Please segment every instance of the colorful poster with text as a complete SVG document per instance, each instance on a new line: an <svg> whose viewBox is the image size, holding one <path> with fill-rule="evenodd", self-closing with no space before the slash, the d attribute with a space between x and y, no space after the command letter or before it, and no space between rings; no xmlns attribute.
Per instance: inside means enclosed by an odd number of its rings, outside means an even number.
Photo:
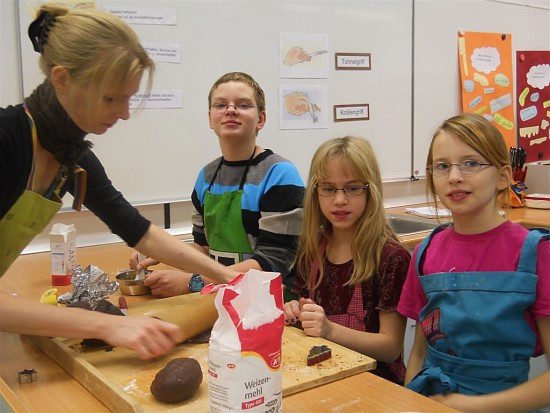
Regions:
<svg viewBox="0 0 550 413"><path fill-rule="evenodd" d="M462 108L463 112L480 114L493 123L500 131L504 137L508 146L516 146L514 115L512 52L511 44L512 38L511 34L463 32L458 35L458 53L461 78L461 86Z"/></svg>

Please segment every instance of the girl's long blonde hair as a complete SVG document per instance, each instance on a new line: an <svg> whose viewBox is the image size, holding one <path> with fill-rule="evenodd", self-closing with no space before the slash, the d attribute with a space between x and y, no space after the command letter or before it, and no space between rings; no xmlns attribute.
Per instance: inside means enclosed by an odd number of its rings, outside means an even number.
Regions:
<svg viewBox="0 0 550 413"><path fill-rule="evenodd" d="M370 144L364 139L352 136L347 136L326 141L316 151L311 162L309 175L304 204L304 220L299 242L299 248L296 260L298 267L298 271L306 277L309 286L311 282L310 270L314 262L318 263L319 275L315 288L319 287L324 275L321 255L319 249L320 240L329 239L332 229L330 222L322 214L316 189L317 184L327 180L327 166L331 160L338 160L356 176L359 181L370 184L364 195L367 196L367 205L357 227L352 243L352 249L354 269L352 275L345 285L351 285L366 281L378 271L383 246L389 239L399 242L396 234L386 220L383 202L382 180L377 160Z"/></svg>

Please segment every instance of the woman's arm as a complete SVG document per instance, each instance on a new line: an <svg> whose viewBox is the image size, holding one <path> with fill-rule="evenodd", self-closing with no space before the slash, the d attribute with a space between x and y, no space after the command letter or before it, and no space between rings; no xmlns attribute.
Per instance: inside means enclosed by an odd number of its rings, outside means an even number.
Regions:
<svg viewBox="0 0 550 413"><path fill-rule="evenodd" d="M407 385L418 373L421 370L426 353L426 340L419 321L417 321L413 345L409 357L404 384Z"/></svg>
<svg viewBox="0 0 550 413"><path fill-rule="evenodd" d="M125 347L135 351L140 359L149 359L163 355L173 349L183 338L181 329L177 326L154 318L142 316L135 316L129 317L112 315L82 309L48 305L20 297L16 297L6 293L0 293L0 331L8 331L16 333L43 336L54 336L70 338L91 338L100 339L114 346Z"/></svg>
<svg viewBox="0 0 550 413"><path fill-rule="evenodd" d="M227 283L240 273L220 264L206 255L198 251L188 244L182 242L165 231L154 225L150 225L148 230L135 247L140 252L156 260L176 268L182 269L188 272L202 274L219 283Z"/></svg>

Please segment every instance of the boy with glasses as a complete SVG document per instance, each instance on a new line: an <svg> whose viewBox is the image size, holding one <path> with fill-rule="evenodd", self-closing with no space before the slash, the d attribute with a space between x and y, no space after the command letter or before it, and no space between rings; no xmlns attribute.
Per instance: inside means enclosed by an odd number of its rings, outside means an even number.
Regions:
<svg viewBox="0 0 550 413"><path fill-rule="evenodd" d="M256 144L258 132L264 127L266 120L264 91L252 77L243 72L230 72L219 78L211 88L208 98L209 112L209 126L217 134L222 155L202 168L198 175L192 195L193 210L192 214L194 246L216 260L238 271L245 272L251 269L279 272L284 276L288 274L296 253L297 238L301 230L304 184L296 167L286 159ZM150 286L154 295L165 297L200 291L204 285L213 281L198 274L192 274L169 270L157 270L150 274L145 283ZM140 268L151 262L142 261Z"/></svg>

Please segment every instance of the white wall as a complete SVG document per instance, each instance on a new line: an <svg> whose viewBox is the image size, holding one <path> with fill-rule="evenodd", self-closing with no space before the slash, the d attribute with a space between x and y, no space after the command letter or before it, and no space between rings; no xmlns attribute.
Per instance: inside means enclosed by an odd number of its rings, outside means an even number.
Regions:
<svg viewBox="0 0 550 413"><path fill-rule="evenodd" d="M0 107L4 107L8 105L17 103L21 101L23 96L22 92L20 75L21 71L19 53L19 33L17 25L16 0L0 0L0 98Z"/></svg>
<svg viewBox="0 0 550 413"><path fill-rule="evenodd" d="M414 52L417 57L433 54L433 59L416 62L414 110L416 114L414 128L415 141L421 142L415 147L414 168L422 170L430 134L435 126L450 114L448 107L459 107L457 58L456 53L456 33L459 28L469 31L508 31L514 34L514 49L550 50L549 19L550 0L508 1L515 4L506 4L506 0L495 1L485 0L415 0L415 29L417 45ZM23 96L21 84L21 69L19 53L18 0L0 0L0 91L0 107L20 102ZM89 212L73 213L64 208L53 222L76 223L79 246L121 241L118 237L112 235L104 225ZM386 206L395 206L425 201L423 180L411 183L406 180L385 182ZM175 234L189 233L191 227L190 218L191 210L190 201L172 203L172 227ZM138 206L143 214L160 226L164 224L163 204ZM26 252L48 249L48 226L42 235L37 236ZM510 17L505 19L490 19L493 13ZM533 30L540 34L525 36L524 29L529 33ZM429 10L433 10L440 17L435 20ZM451 102L450 106L437 104L447 100ZM422 87L423 83L431 85L428 91ZM537 6L527 8L527 4Z"/></svg>
<svg viewBox="0 0 550 413"><path fill-rule="evenodd" d="M398 179L411 176L412 0L320 0L234 0L230 1L178 0L143 0L119 1L96 1L96 7L106 10L117 4L124 4L127 8L172 9L178 19L175 25L132 24L132 28L143 42L177 43L181 49L181 63L157 62L153 88L159 90L174 89L182 91L182 108L151 108L135 111L130 122L121 122L101 136L90 135L88 139L94 143L94 152L101 160L111 179L128 200L134 204L154 200L189 199L198 171L203 166L220 155L218 139L207 123L207 96L212 83L223 73L238 70L249 73L260 83L266 95L267 123L258 136L258 144L272 150L293 162L303 177L307 174L311 158L317 146L330 137L352 134L368 138L380 161L383 179ZM326 59L327 73L326 78L282 78L280 67L279 36L281 32L321 33L326 35L328 53L319 59ZM303 84L326 87L326 101L319 101L322 128L284 129L279 128L279 118L284 112L279 94L280 84L299 90ZM42 0L18 0L20 5L24 94L28 94L43 81L43 75L36 65L38 55L30 46L26 28L32 20L32 10ZM370 71L335 71L334 52L367 52L372 54ZM369 121L332 122L333 104L369 104ZM129 148L133 149L133 157L123 156ZM158 165L162 165L162 175L158 175Z"/></svg>

